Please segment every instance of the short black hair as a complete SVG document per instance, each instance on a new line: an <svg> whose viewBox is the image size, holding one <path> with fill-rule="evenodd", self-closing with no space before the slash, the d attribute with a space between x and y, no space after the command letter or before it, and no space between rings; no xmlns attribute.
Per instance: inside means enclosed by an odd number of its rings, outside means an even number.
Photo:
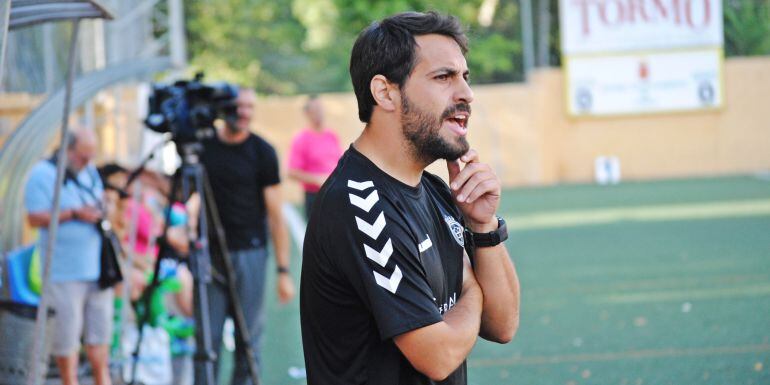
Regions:
<svg viewBox="0 0 770 385"><path fill-rule="evenodd" d="M463 28L458 19L453 16L430 11L426 13L412 12L399 13L372 24L360 33L352 49L350 63L350 74L357 100L360 120L366 124L370 120L375 102L370 90L371 79L378 74L385 76L388 80L402 87L412 71L416 61L415 48L416 44L415 36L431 34L439 34L453 38L458 43L464 55L467 51L468 42Z"/></svg>
<svg viewBox="0 0 770 385"><path fill-rule="evenodd" d="M108 178L115 174L122 173L128 174L128 170L124 167L116 163L108 163L98 168L98 172L100 176L105 190L112 190L116 191L119 195L120 199L125 199L131 196L130 194L120 186L116 186L109 182Z"/></svg>
<svg viewBox="0 0 770 385"><path fill-rule="evenodd" d="M107 163L98 168L98 171L103 180L105 180L111 176L118 173L128 173L128 170L124 167L117 163L111 162L113 163Z"/></svg>

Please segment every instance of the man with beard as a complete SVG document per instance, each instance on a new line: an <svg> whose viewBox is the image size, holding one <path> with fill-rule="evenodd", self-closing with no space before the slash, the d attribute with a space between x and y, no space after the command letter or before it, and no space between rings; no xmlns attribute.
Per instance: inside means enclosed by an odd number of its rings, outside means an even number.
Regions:
<svg viewBox="0 0 770 385"><path fill-rule="evenodd" d="M352 50L350 70L359 109L359 118L367 126L344 155L318 195L305 238L300 294L301 323L308 384L467 384L465 360L478 336L503 344L511 340L518 326L519 285L515 269L502 242L507 238L504 221L495 215L500 199L500 181L488 165L482 163L465 139L473 94L468 85L468 70L464 56L467 40L456 18L435 13L402 13L372 24L360 34ZM438 159L446 159L451 186L423 169Z"/></svg>

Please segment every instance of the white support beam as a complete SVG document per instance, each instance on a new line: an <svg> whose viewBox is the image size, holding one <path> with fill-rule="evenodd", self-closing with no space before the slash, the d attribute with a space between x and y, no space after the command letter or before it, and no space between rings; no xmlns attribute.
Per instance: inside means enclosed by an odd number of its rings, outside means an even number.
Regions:
<svg viewBox="0 0 770 385"><path fill-rule="evenodd" d="M169 40L170 55L174 69L183 69L187 64L185 31L184 16L182 0L168 0Z"/></svg>
<svg viewBox="0 0 770 385"><path fill-rule="evenodd" d="M0 0L0 83L2 82L3 75L5 54L6 48L7 36L9 28L9 21L11 0ZM0 84L0 89L2 85Z"/></svg>

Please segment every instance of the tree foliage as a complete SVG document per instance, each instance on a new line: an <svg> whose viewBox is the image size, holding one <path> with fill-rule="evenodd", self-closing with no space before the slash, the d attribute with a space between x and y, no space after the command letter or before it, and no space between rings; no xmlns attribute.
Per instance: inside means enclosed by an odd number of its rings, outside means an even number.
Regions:
<svg viewBox="0 0 770 385"><path fill-rule="evenodd" d="M521 47L519 40L519 14L516 0L503 0L498 2L492 24L483 28L478 21L479 8L484 0L392 0L388 1L362 0L299 0L285 1L255 0L194 0L185 2L189 49L194 70L205 70L209 79L219 79L254 87L261 93L289 94L351 90L348 72L349 53L357 34L372 22L397 12L415 10L433 10L458 16L469 32L471 39L471 49L468 59L474 82L482 83L520 80Z"/></svg>
<svg viewBox="0 0 770 385"><path fill-rule="evenodd" d="M206 71L208 78L234 82L256 88L260 93L292 94L351 90L348 68L350 50L358 33L372 22L397 12L434 10L456 15L467 28L471 43L468 60L474 84L523 80L520 0L212 0L190 0L185 2L189 48L193 69ZM770 0L723 0L726 55L747 55L770 54ZM558 0L531 0L535 11L540 1L549 1L550 23L548 41L548 64L557 66L560 62ZM479 16L485 2L495 11L488 23L479 23ZM536 33L541 19L532 14Z"/></svg>
<svg viewBox="0 0 770 385"><path fill-rule="evenodd" d="M770 0L726 0L724 4L724 28L726 55L733 56L770 55Z"/></svg>

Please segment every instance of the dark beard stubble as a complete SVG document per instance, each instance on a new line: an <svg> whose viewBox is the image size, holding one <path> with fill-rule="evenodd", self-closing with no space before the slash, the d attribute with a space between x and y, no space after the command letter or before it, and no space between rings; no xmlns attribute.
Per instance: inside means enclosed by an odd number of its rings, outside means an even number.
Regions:
<svg viewBox="0 0 770 385"><path fill-rule="evenodd" d="M439 117L418 109L408 99L405 94L401 101L402 112L401 117L403 133L410 145L408 150L414 159L426 165L433 163L436 159L456 160L469 150L469 144L464 136L458 137L456 141L447 140L440 135L441 127L444 119L452 116L458 111L465 111L470 112L470 106L464 102L446 109Z"/></svg>

